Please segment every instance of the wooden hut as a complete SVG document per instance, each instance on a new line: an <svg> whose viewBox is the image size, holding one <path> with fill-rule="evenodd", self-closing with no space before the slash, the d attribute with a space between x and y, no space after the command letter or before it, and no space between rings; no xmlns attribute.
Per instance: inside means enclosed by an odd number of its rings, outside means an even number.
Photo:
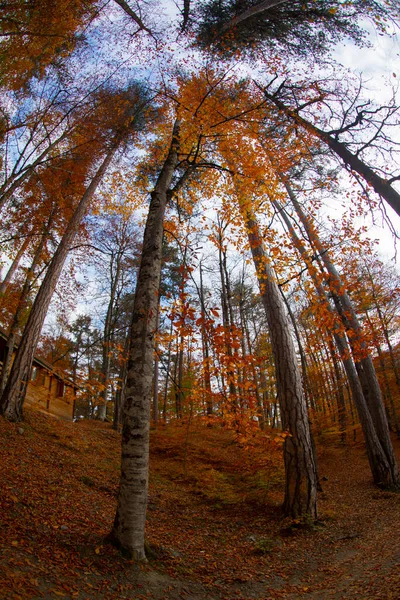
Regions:
<svg viewBox="0 0 400 600"><path fill-rule="evenodd" d="M31 378L28 384L25 404L46 413L54 415L66 420L72 420L74 417L76 394L78 387L70 380L54 370L52 366L39 358L35 357L32 366ZM0 367L2 367L7 341L7 337L0 329Z"/></svg>

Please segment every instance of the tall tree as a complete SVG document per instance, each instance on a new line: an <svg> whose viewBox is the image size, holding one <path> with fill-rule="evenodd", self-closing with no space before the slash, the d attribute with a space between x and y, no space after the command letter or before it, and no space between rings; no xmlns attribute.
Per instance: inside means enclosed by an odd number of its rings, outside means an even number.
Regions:
<svg viewBox="0 0 400 600"><path fill-rule="evenodd" d="M377 482L383 487L399 486L399 473L390 435L380 387L372 360L363 337L362 329L358 318L343 281L333 263L327 250L323 245L311 220L304 212L289 182L285 178L284 183L291 201L299 218L307 233L310 242L318 253L328 273L328 282L339 314L348 332L349 341L359 373L360 380L363 391L379 442L385 454L389 469L382 481Z"/></svg>
<svg viewBox="0 0 400 600"><path fill-rule="evenodd" d="M178 161L180 121L176 120L174 126L169 151L160 172L152 194L143 240L143 246L136 288L131 326L127 378L123 411L121 474L117 509L113 527L108 539L126 555L139 561L146 560L144 536L148 487L149 434L153 371L154 337L156 326L161 267L164 216L170 188Z"/></svg>
<svg viewBox="0 0 400 600"><path fill-rule="evenodd" d="M29 379L32 362L47 311L67 256L83 218L98 187L117 150L130 136L143 126L143 114L148 103L147 97L143 97L142 88L133 86L127 96L122 95L122 104L114 115L114 122L108 123L109 128L114 129L112 140L107 144L100 164L75 210L49 266L30 313L7 383L0 400L2 414L11 420L18 420L22 418L22 408Z"/></svg>

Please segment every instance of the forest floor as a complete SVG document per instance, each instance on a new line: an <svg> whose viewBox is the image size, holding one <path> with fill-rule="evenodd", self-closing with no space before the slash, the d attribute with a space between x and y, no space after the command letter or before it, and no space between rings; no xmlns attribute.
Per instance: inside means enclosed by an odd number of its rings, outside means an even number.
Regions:
<svg viewBox="0 0 400 600"><path fill-rule="evenodd" d="M12 424L0 419L0 484L1 488L0 595L1 600L54 599L206 600L329 599L400 599L400 494L380 491L372 485L366 457L361 442L341 448L335 436L327 436L317 441L323 489L319 499L320 521L316 524L295 522L283 519L280 509L283 496L283 470L280 441L273 433L237 440L233 433L217 425L207 426L204 422L182 423L152 431L151 478L147 532L151 560L145 565L137 565L125 560L102 540L111 527L115 511L119 469L120 436L108 424L86 421L70 424L27 409L24 424ZM400 459L400 444L396 443Z"/></svg>

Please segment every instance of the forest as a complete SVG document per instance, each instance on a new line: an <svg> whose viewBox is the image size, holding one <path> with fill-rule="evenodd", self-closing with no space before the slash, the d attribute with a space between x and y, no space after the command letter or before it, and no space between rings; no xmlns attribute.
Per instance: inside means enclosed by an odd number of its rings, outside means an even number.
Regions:
<svg viewBox="0 0 400 600"><path fill-rule="evenodd" d="M337 521L326 487L335 486L356 499L347 519L375 519L374 501L380 503L383 530L395 537L380 591L364 579L360 588L315 592L314 598L397 598L392 568L399 537L400 343L400 278L396 263L400 209L400 111L398 83L400 13L397 0L31 0L7 0L0 5L0 212L0 364L0 402L4 488L2 511L16 557L3 582L12 598L230 598L301 598L313 591L304 581L291 588L233 587L265 572L267 559L278 563L283 544L312 549L312 538L325 552L328 534L342 541L354 537L337 537ZM163 510L182 518L182 540L187 534L185 517L172 512L185 497L195 517L218 535L218 523L245 520L254 562L240 565L239 580L223 556L218 570L219 546L193 533L198 555L209 551L210 572L218 572L209 590L200 568L187 569L183 550L166 551L170 535L179 540L177 523L165 524ZM54 553L74 565L70 581L46 589L22 557L20 540L28 529L27 510L36 524L40 503L48 514L65 514L65 524L44 523L67 537ZM53 372L77 392L70 424L28 407L28 386L45 385ZM96 572L125 573L116 583L73 588L72 580L96 564ZM164 572L159 589L149 575L153 564ZM174 577L198 582L190 589L174 587ZM267 522L263 536L252 532L261 513ZM87 505L101 506L94 530ZM126 579L126 565L135 568L136 586ZM75 521L80 530L75 545L69 529ZM36 380L38 363L48 369L40 382ZM290 540L277 544L274 527ZM84 544L92 556L72 554ZM152 521L159 510L160 533ZM213 506L207 512L197 496ZM41 540L39 530L26 538ZM60 473L51 456L59 457ZM223 578L232 586L224 593Z"/></svg>

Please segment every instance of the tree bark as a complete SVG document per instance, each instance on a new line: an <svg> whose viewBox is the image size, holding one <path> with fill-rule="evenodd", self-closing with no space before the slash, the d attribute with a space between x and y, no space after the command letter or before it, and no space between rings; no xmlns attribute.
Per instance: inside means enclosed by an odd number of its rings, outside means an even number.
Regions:
<svg viewBox="0 0 400 600"><path fill-rule="evenodd" d="M8 420L17 421L22 419L22 409L34 356L45 317L70 247L74 240L90 202L99 184L115 153L117 146L115 143L107 154L81 199L71 219L49 266L34 302L6 385L0 400L0 411Z"/></svg>
<svg viewBox="0 0 400 600"><path fill-rule="evenodd" d="M238 197L239 208L244 221L258 279L261 295L267 318L275 364L278 395L283 430L288 434L284 442L285 484L284 513L294 518L308 515L315 520L317 516L317 472L312 446L309 423L300 372L287 314L280 292L264 250L262 240L257 223L248 204Z"/></svg>
<svg viewBox="0 0 400 600"><path fill-rule="evenodd" d="M210 417L213 413L212 393L211 386L210 361L209 352L209 345L208 336L205 325L206 313L204 294L203 279L202 264L200 260L199 268L200 274L200 286L199 293L201 312L202 323L201 324L201 337L202 341L204 384L204 398L206 409L206 414Z"/></svg>
<svg viewBox="0 0 400 600"><path fill-rule="evenodd" d="M2 298L5 293L8 285L12 279L14 274L18 267L21 259L23 255L28 247L31 240L29 236L27 236L21 245L14 259L3 280L0 285L0 303Z"/></svg>
<svg viewBox="0 0 400 600"><path fill-rule="evenodd" d="M355 362L359 365L359 372L362 376L361 385L368 409L372 417L373 425L382 448L386 456L386 461L390 468L390 472L381 473L382 480L376 483L384 487L396 486L400 484L398 467L392 444L381 392L371 357L368 353L359 321L341 278L330 258L328 253L322 244L312 224L305 214L288 182L283 181L294 208L308 235L310 242L319 254L329 275L329 283L331 291L338 313L347 329L351 330L351 336L349 342L352 349ZM358 352L354 352L354 342L360 349L362 356L357 356Z"/></svg>
<svg viewBox="0 0 400 600"><path fill-rule="evenodd" d="M149 434L153 371L154 341L161 268L163 229L164 215L173 174L178 160L179 138L179 122L176 120L173 131L171 146L152 193L145 230L130 331L130 343L126 390L123 411L121 464L121 474L117 509L113 527L107 539L126 556L139 561L146 561L144 540L148 487Z"/></svg>
<svg viewBox="0 0 400 600"><path fill-rule="evenodd" d="M334 137L328 133L320 129L302 117L295 111L286 106L284 103L274 96L265 92L265 96L271 101L288 117L325 143L336 154L343 160L344 164L348 166L362 177L367 184L371 185L375 192L385 200L400 217L400 194L386 180L381 177L365 163L348 149L344 143L340 142Z"/></svg>

